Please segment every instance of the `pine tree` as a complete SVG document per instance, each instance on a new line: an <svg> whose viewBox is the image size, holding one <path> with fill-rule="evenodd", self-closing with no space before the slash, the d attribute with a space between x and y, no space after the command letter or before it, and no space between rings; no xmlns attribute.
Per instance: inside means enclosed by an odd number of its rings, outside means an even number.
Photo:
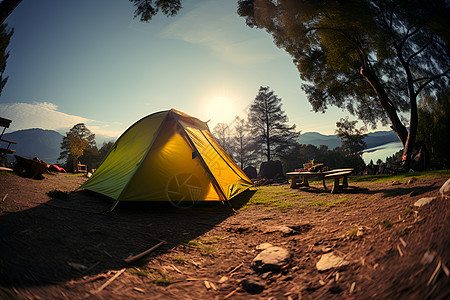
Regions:
<svg viewBox="0 0 450 300"><path fill-rule="evenodd" d="M295 130L296 125L288 126L288 118L285 112L281 109L282 105L281 100L273 91L269 90L269 87L260 87L258 93L249 110L248 118L249 126L255 145L262 149L268 161L269 161L274 157L280 157L289 150L289 148L296 144L295 138L299 135Z"/></svg>

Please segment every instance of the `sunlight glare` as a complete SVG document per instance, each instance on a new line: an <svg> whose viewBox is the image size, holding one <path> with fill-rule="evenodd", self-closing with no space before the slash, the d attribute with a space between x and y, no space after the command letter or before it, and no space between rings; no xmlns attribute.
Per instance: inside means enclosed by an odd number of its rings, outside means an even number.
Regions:
<svg viewBox="0 0 450 300"><path fill-rule="evenodd" d="M207 105L207 111L208 117L212 122L217 123L223 122L230 123L236 115L233 101L229 98L225 96L217 96L211 99Z"/></svg>

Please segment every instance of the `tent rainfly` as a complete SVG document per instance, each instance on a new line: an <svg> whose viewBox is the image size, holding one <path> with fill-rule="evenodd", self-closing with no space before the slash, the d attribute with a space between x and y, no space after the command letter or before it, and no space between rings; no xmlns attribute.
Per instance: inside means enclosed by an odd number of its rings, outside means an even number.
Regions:
<svg viewBox="0 0 450 300"><path fill-rule="evenodd" d="M171 110L154 113L138 121L124 132L111 148L99 167L94 173L81 187L85 189L105 195L115 200L111 210L121 201L169 201L176 204L180 204L198 201L218 201L227 202L231 198L244 191L253 185L250 180L212 136L206 123L198 119L172 108Z"/></svg>

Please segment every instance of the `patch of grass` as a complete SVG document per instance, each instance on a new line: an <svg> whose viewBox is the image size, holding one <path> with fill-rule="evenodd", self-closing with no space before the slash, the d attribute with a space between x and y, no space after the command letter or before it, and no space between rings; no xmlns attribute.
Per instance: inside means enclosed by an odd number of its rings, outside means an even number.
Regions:
<svg viewBox="0 0 450 300"><path fill-rule="evenodd" d="M199 248L201 254L207 256L207 255L212 256L215 254L216 254L217 250L214 246L210 246L202 245Z"/></svg>
<svg viewBox="0 0 450 300"><path fill-rule="evenodd" d="M311 206L324 206L328 203L326 201L322 200L321 201L317 201L313 202L310 203Z"/></svg>
<svg viewBox="0 0 450 300"><path fill-rule="evenodd" d="M13 172L4 171L0 171L0 175L11 176L17 176L15 177L19 176L15 173Z"/></svg>
<svg viewBox="0 0 450 300"><path fill-rule="evenodd" d="M172 260L182 263L183 263L187 260L183 257L181 256L176 256L172 258Z"/></svg>
<svg viewBox="0 0 450 300"><path fill-rule="evenodd" d="M132 274L134 274L139 276L148 277L151 273L152 272L148 269L138 268L134 268L128 271Z"/></svg>
<svg viewBox="0 0 450 300"><path fill-rule="evenodd" d="M346 235L351 239L355 238L357 236L358 230L359 229L356 228L349 230Z"/></svg>
<svg viewBox="0 0 450 300"><path fill-rule="evenodd" d="M187 245L195 247L198 247L200 245L199 242L195 241L196 240L192 240L188 242L187 241Z"/></svg>
<svg viewBox="0 0 450 300"><path fill-rule="evenodd" d="M317 194L320 196L326 196L331 194L325 192L323 193Z"/></svg>
<svg viewBox="0 0 450 300"><path fill-rule="evenodd" d="M379 219L377 222L377 223L382 225L385 228L389 228L393 226L393 223L388 219Z"/></svg>
<svg viewBox="0 0 450 300"><path fill-rule="evenodd" d="M172 282L171 278L168 276L167 272L159 269L141 268L134 268L128 271L132 274L133 274L144 277L150 278L155 284L165 286L170 285Z"/></svg>
<svg viewBox="0 0 450 300"><path fill-rule="evenodd" d="M380 183L384 182L397 181L404 183L408 181L412 176L419 180L422 180L434 178L450 178L450 171L446 170L432 170L434 171L412 172L404 173L393 175L386 174L376 175L354 176L349 177L349 182L362 182L366 181Z"/></svg>
<svg viewBox="0 0 450 300"><path fill-rule="evenodd" d="M86 173L70 173L69 176L76 177L80 177L85 176Z"/></svg>
<svg viewBox="0 0 450 300"><path fill-rule="evenodd" d="M199 250L202 255L210 255L210 256L214 255L217 251L217 249L213 246L209 244L212 244L212 240L210 239L207 240L204 240L200 241L192 240L187 243L183 243L186 245L197 248Z"/></svg>
<svg viewBox="0 0 450 300"><path fill-rule="evenodd" d="M316 201L309 203L309 205L314 206L324 206L333 207L345 202L346 200L347 202L348 198L344 197L342 198L341 198L329 201L326 200L322 200Z"/></svg>
<svg viewBox="0 0 450 300"><path fill-rule="evenodd" d="M281 194L282 196L291 197L301 198L305 198L307 196L302 196L297 193L298 192L293 191L290 191L286 192L282 192Z"/></svg>

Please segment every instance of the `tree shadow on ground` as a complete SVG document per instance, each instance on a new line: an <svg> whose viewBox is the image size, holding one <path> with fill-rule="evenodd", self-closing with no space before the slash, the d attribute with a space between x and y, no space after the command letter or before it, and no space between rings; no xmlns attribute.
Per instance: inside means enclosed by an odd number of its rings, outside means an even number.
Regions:
<svg viewBox="0 0 450 300"><path fill-rule="evenodd" d="M71 192L67 199L54 199L30 209L0 216L0 286L26 286L52 284L71 280L90 274L102 273L108 270L123 268L125 264L124 259L131 255L135 255L153 246L162 240L168 242L150 255L158 255L203 234L234 214L233 210L219 202L212 204L201 203L191 208L181 209L168 204L135 204L118 205L112 213L104 214L111 207L110 203L84 191ZM234 208L238 209L250 199L255 191L245 191L231 201ZM84 266L89 270L76 270L76 264Z"/></svg>

